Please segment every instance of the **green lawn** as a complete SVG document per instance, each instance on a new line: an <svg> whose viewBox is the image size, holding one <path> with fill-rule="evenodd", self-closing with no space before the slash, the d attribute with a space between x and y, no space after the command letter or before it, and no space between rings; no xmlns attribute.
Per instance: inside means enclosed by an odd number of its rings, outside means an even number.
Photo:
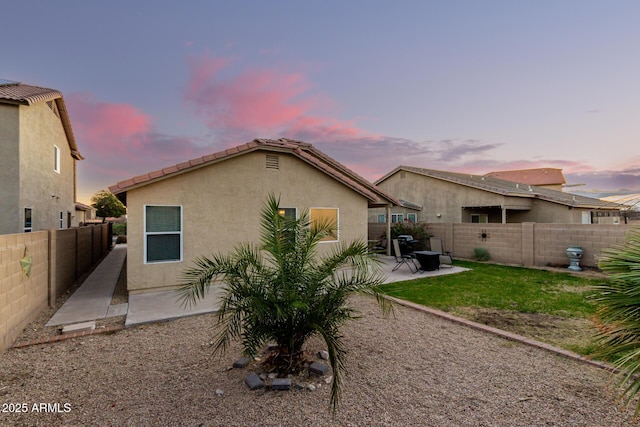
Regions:
<svg viewBox="0 0 640 427"><path fill-rule="evenodd" d="M593 294L593 286L605 280L601 278L587 278L568 273L505 266L483 263L456 261L456 265L472 269L465 272L449 275L420 278L415 280L382 285L380 290L389 295L445 311L477 321L525 335L584 354L589 354L593 347L590 317L595 313L595 307L588 297Z"/></svg>

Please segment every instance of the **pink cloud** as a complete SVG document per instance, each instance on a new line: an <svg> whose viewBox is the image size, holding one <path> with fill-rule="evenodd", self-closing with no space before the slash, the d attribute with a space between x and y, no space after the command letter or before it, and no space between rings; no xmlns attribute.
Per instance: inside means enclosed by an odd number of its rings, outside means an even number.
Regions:
<svg viewBox="0 0 640 427"><path fill-rule="evenodd" d="M88 94L70 94L66 99L74 132L80 151L86 159L78 164L79 185L84 191L92 193L122 180L212 152L212 148L208 147L196 138L173 136L162 134L154 130L152 117L130 104L117 104L98 101Z"/></svg>
<svg viewBox="0 0 640 427"><path fill-rule="evenodd" d="M134 107L127 104L113 104L95 101L92 95L86 94L73 94L67 97L67 102L72 115L74 131L83 141L83 147L97 153L104 154L124 150L127 144L133 142L140 146L139 140L151 129L151 118Z"/></svg>
<svg viewBox="0 0 640 427"><path fill-rule="evenodd" d="M324 117L316 112L320 109L326 108L329 103L324 95L314 92L313 86L305 75L300 72L287 72L275 69L242 70L233 76L228 76L227 72L234 62L231 58L214 57L210 53L188 59L190 75L184 97L185 102L199 117L203 118L208 127L216 132L231 144L248 135L259 136L265 135L273 137L284 136L295 138L302 136L311 143L318 139L353 137L366 134L350 122Z"/></svg>

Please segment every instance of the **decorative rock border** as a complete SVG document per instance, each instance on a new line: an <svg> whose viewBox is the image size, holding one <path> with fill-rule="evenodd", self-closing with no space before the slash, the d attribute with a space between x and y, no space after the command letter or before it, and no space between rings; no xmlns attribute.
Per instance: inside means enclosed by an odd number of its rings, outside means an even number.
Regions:
<svg viewBox="0 0 640 427"><path fill-rule="evenodd" d="M305 390L313 391L320 387L320 383L317 384L311 383L305 385L299 384L292 384L292 380L291 376L284 378L279 378L276 373L272 373L268 374L252 372L244 380L246 386L251 390L268 389L274 391L288 391L292 389L297 390ZM315 361L310 363L307 369L309 376L317 376L324 377L329 371L330 367L326 364ZM234 361L230 369L244 369L255 360L244 356ZM326 376L323 381L327 384L331 384L334 376ZM317 354L322 360L325 355L328 359L328 352L322 351ZM269 346L265 349L265 353L273 350L273 346ZM255 362L261 359L256 357Z"/></svg>

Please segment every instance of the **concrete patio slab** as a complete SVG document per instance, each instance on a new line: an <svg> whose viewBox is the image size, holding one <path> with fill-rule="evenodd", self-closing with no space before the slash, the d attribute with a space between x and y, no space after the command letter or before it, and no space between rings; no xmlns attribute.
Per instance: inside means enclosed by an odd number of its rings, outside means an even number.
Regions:
<svg viewBox="0 0 640 427"><path fill-rule="evenodd" d="M381 267L386 278L383 283L388 283L399 282L408 280L412 280L429 277L459 273L464 271L468 271L469 269L457 266L449 267L441 267L440 269L432 271L423 271L421 270L416 273L411 272L408 267L404 266L395 271L392 271L396 264L395 257L389 256L379 256L378 259L382 262Z"/></svg>
<svg viewBox="0 0 640 427"><path fill-rule="evenodd" d="M212 286L203 299L199 300L197 304L186 307L182 306L179 300L179 295L177 291L168 291L129 295L129 306L125 326L128 327L152 322L168 320L188 316L214 312L219 309L220 299L220 287Z"/></svg>
<svg viewBox="0 0 640 427"><path fill-rule="evenodd" d="M62 334L66 334L79 332L86 331L91 331L95 330L96 325L94 320L89 322L85 322L73 324L65 325L62 329Z"/></svg>
<svg viewBox="0 0 640 427"><path fill-rule="evenodd" d="M127 314L128 310L128 303L120 303L122 304L110 305L108 308L106 316L107 318L120 316L125 315Z"/></svg>

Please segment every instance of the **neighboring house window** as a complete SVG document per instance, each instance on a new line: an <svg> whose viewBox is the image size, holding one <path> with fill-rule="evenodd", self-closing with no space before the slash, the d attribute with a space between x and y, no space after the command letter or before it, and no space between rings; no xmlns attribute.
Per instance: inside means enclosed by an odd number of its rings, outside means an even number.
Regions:
<svg viewBox="0 0 640 427"><path fill-rule="evenodd" d="M60 211L59 214L59 229L63 229L64 227L64 212Z"/></svg>
<svg viewBox="0 0 640 427"><path fill-rule="evenodd" d="M400 213L401 214L391 214L391 222L394 223L403 223L404 221L404 214Z"/></svg>
<svg viewBox="0 0 640 427"><path fill-rule="evenodd" d="M417 221L417 214L415 213L408 213L407 216L407 221L411 223L416 223Z"/></svg>
<svg viewBox="0 0 640 427"><path fill-rule="evenodd" d="M318 224L322 224L331 223L335 230L336 236L328 236L321 240L323 241L339 241L339 231L338 233L339 225L339 217L337 208L311 208L309 211L311 225L318 223Z"/></svg>
<svg viewBox="0 0 640 427"><path fill-rule="evenodd" d="M60 148L54 145L54 170L56 173L60 173Z"/></svg>
<svg viewBox="0 0 640 427"><path fill-rule="evenodd" d="M32 230L32 208L25 208L24 211L24 232L31 232Z"/></svg>
<svg viewBox="0 0 640 427"><path fill-rule="evenodd" d="M295 208L279 208L279 214L287 218L297 218L297 209Z"/></svg>
<svg viewBox="0 0 640 427"><path fill-rule="evenodd" d="M145 243L144 247L145 255L145 263L167 262L174 261L182 261L182 206L153 206L147 205L145 208L144 226L145 232Z"/></svg>
<svg viewBox="0 0 640 427"><path fill-rule="evenodd" d="M378 217L378 223L386 223L386 215L384 214L379 214Z"/></svg>
<svg viewBox="0 0 640 427"><path fill-rule="evenodd" d="M488 215L486 214L472 214L471 217L471 222L474 223L488 223Z"/></svg>

